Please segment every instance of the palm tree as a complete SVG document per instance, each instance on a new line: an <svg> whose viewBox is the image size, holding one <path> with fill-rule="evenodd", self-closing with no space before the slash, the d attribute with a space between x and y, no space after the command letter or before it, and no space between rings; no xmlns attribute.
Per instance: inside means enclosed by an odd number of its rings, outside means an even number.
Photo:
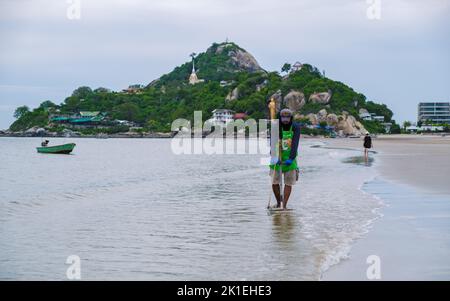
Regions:
<svg viewBox="0 0 450 301"><path fill-rule="evenodd" d="M290 65L292 64L286 63L282 66L281 72L283 72L287 74L291 69L292 66Z"/></svg>
<svg viewBox="0 0 450 301"><path fill-rule="evenodd" d="M403 124L403 128L405 131L407 127L411 126L411 122L409 121L404 121Z"/></svg>

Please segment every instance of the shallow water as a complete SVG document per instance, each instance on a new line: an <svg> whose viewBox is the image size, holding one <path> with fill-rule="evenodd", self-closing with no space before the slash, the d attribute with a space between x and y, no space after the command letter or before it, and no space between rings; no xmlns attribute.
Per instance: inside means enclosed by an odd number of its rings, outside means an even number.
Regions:
<svg viewBox="0 0 450 301"><path fill-rule="evenodd" d="M381 199L385 205L382 210L383 218L374 223L370 232L362 239L357 241L352 247L348 260L344 260L338 265L333 267L325 273L324 280L339 280L360 281L369 280L366 272L369 266L367 262L367 257L375 255L379 258L380 266L380 280L391 281L428 281L433 280L446 281L450 280L450 261L449 257L450 243L450 198L448 194L442 194L427 190L421 190L409 185L391 182L378 177L362 186L364 190Z"/></svg>
<svg viewBox="0 0 450 301"><path fill-rule="evenodd" d="M170 139L69 139L77 144L73 155L46 155L36 153L34 147L40 143L40 139L28 138L1 138L0 146L0 279L66 279L66 260L69 255L78 255L81 259L82 279L155 280L316 280L331 265L347 254L351 244L368 230L370 223L379 215L373 210L381 206L378 201L360 189L364 182L375 177L373 168L363 165L342 163L346 157L361 155L353 151L309 147L320 142L312 140L302 140L300 148L301 179L295 187L289 205L295 210L288 213L268 215L265 209L270 193L270 181L267 167L260 164L261 155L174 155L170 148ZM70 142L64 139L53 139L54 144Z"/></svg>
<svg viewBox="0 0 450 301"><path fill-rule="evenodd" d="M367 158L363 156L351 156L353 157L349 157L342 160L342 162L347 163L357 164L361 165L372 166L374 159L373 157L369 157Z"/></svg>

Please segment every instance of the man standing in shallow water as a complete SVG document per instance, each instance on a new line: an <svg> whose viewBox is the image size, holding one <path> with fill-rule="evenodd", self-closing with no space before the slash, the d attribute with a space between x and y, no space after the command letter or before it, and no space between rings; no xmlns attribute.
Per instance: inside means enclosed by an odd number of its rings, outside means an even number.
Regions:
<svg viewBox="0 0 450 301"><path fill-rule="evenodd" d="M272 179L272 189L277 201L277 208L281 208L286 209L292 189L298 179L298 174L299 172L297 164L297 151L299 143L300 133L300 125L293 122L293 112L288 109L282 109L279 115L279 141L281 141L281 148L277 146L276 150L281 152L281 162L278 157L273 157L271 161L270 170L270 175ZM280 166L283 178L285 184L284 189L283 200L281 197L280 172Z"/></svg>

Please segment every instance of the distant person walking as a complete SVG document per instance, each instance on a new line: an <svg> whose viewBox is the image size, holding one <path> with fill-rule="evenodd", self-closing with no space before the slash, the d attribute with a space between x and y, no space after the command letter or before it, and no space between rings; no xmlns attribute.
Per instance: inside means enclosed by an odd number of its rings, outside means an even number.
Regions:
<svg viewBox="0 0 450 301"><path fill-rule="evenodd" d="M372 140L369 134L368 132L364 138L364 145L363 143L364 149L364 154L366 162L368 161L368 157L369 149L372 148Z"/></svg>

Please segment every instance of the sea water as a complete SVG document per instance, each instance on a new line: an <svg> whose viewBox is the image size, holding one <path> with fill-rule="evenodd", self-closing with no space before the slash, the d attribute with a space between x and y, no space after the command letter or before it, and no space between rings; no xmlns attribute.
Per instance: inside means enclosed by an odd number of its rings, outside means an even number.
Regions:
<svg viewBox="0 0 450 301"><path fill-rule="evenodd" d="M292 193L289 205L294 211L269 215L265 209L271 194L268 167L261 165L262 155L175 155L171 150L169 139L51 139L53 144L75 142L77 146L71 155L38 154L35 149L41 142L36 138L0 138L0 279L41 280L66 280L67 257L74 255L80 258L81 279L86 280L317 280L328 268L347 256L352 244L370 230L371 223L381 215L376 211L381 205L380 201L361 189L363 184L374 178L375 172L371 165L346 163L349 158L362 155L359 151L330 149L318 147L322 142L311 139L302 139L299 149L300 178Z"/></svg>

